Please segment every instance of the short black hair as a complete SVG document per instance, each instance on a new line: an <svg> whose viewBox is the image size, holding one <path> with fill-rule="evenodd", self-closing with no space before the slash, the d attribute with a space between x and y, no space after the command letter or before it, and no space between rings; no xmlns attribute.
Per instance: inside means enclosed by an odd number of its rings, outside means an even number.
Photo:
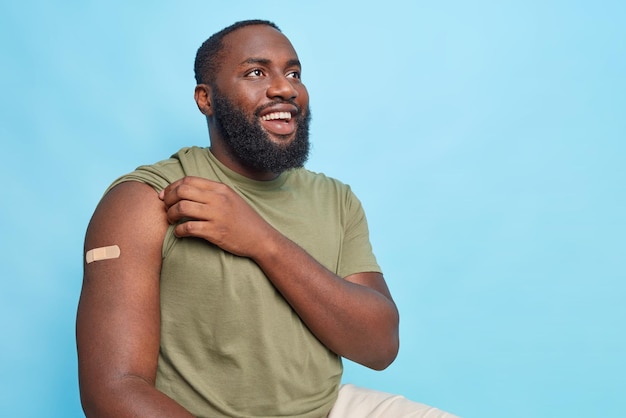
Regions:
<svg viewBox="0 0 626 418"><path fill-rule="evenodd" d="M264 25L269 26L281 32L282 32L277 25L270 21L255 19L249 20L239 21L221 30L210 37L201 45L196 54L194 69L195 77L197 84L206 84L213 85L215 81L215 76L220 66L219 58L224 46L223 39L226 35L240 28L253 25Z"/></svg>

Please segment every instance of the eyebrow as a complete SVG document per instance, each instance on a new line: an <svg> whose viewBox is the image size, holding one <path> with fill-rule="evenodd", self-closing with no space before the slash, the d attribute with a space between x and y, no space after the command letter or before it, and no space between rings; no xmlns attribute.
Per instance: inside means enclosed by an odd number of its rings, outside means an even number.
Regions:
<svg viewBox="0 0 626 418"><path fill-rule="evenodd" d="M240 65L249 64L254 64L267 65L271 64L271 60L264 58L256 58L252 57L243 61ZM292 59L288 61L287 62L287 67L296 66L301 67L301 62L297 59Z"/></svg>

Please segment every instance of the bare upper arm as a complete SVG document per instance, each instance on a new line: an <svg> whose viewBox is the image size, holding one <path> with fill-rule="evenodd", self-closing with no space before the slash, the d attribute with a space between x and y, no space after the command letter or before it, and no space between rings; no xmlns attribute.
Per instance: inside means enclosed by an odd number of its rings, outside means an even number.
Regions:
<svg viewBox="0 0 626 418"><path fill-rule="evenodd" d="M145 184L137 182L126 182L115 187L102 199L93 216L88 228L85 241L85 251L105 246L116 245L120 248L119 258L96 261L84 265L84 278L77 316L77 339L81 393L94 394L120 379L130 376L137 377L153 384L155 378L160 336L159 285L162 241L168 226L164 207L155 190Z"/></svg>

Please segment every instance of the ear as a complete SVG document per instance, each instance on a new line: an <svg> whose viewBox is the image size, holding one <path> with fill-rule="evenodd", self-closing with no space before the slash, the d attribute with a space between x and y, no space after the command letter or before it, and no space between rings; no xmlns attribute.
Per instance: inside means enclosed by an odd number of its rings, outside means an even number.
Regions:
<svg viewBox="0 0 626 418"><path fill-rule="evenodd" d="M211 87L206 84L199 84L195 87L194 96L195 100L197 104L198 108L205 116L209 116L213 114L213 109L211 101Z"/></svg>

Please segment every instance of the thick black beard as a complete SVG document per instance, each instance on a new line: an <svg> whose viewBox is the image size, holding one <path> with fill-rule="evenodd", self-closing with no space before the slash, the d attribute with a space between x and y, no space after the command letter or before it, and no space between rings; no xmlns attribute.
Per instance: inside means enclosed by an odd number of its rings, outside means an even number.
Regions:
<svg viewBox="0 0 626 418"><path fill-rule="evenodd" d="M263 129L258 121L251 123L245 113L239 109L220 92L215 90L213 104L218 128L224 141L230 149L234 156L244 165L255 170L274 173L281 173L289 169L303 167L309 156L310 145L309 140L310 110L305 110L306 114L299 113L296 117L296 133L294 139L286 145L281 145L271 141L268 134ZM258 118L259 110L254 114Z"/></svg>

